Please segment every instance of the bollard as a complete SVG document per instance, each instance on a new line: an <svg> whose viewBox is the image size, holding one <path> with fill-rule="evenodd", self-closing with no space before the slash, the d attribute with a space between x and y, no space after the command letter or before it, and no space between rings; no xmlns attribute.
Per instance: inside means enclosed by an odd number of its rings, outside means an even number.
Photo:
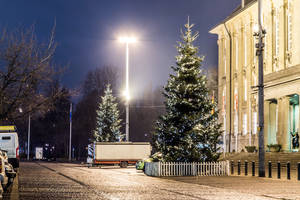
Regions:
<svg viewBox="0 0 300 200"><path fill-rule="evenodd" d="M278 161L277 166L277 178L280 179L281 177L281 166L280 161Z"/></svg>
<svg viewBox="0 0 300 200"><path fill-rule="evenodd" d="M290 174L290 162L287 162L287 179L290 180L291 179Z"/></svg>
<svg viewBox="0 0 300 200"><path fill-rule="evenodd" d="M238 175L242 174L241 173L241 164L239 159L238 164Z"/></svg>
<svg viewBox="0 0 300 200"><path fill-rule="evenodd" d="M246 159L245 164L245 176L249 175L248 174L248 161Z"/></svg>
<svg viewBox="0 0 300 200"><path fill-rule="evenodd" d="M297 166L298 170L298 180L300 180L300 162L298 162L298 168Z"/></svg>
<svg viewBox="0 0 300 200"><path fill-rule="evenodd" d="M255 161L252 161L252 176L255 176Z"/></svg>
<svg viewBox="0 0 300 200"><path fill-rule="evenodd" d="M231 173L233 176L234 172L234 161L232 159L231 164Z"/></svg>
<svg viewBox="0 0 300 200"><path fill-rule="evenodd" d="M269 178L272 178L272 164L270 160L268 164Z"/></svg>

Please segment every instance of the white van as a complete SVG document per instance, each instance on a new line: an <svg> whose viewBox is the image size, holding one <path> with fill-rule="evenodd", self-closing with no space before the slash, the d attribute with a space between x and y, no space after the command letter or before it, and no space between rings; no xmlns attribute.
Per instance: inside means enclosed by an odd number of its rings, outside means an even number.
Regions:
<svg viewBox="0 0 300 200"><path fill-rule="evenodd" d="M8 162L15 168L18 168L19 166L19 147L18 134L17 134L15 126L0 126L0 149L7 151L8 158Z"/></svg>

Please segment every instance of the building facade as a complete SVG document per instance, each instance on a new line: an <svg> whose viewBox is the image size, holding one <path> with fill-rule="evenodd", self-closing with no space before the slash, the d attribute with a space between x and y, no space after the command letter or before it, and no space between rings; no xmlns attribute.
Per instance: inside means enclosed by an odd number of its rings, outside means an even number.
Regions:
<svg viewBox="0 0 300 200"><path fill-rule="evenodd" d="M258 146L258 60L255 45L258 41L253 34L258 31L258 0L241 0L241 6L222 22L212 29L210 33L218 35L218 82L219 116L220 120L223 124L224 133L223 138L224 143L223 146L226 152L233 151L239 152L245 150L245 146ZM300 27L298 24L300 21L300 0L263 0L263 28L267 31L264 40L265 46L263 54L264 56L264 89L265 94L264 99L264 117L265 125L264 134L266 147L270 144L278 144L282 145L282 150L289 152L298 150L295 144L300 124L299 99L300 91Z"/></svg>

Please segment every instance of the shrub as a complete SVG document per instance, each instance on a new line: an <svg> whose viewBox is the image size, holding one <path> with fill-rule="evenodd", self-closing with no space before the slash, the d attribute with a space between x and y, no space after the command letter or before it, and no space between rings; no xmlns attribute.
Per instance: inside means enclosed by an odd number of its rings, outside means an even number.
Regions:
<svg viewBox="0 0 300 200"><path fill-rule="evenodd" d="M271 144L267 145L267 146L270 152L280 152L280 151L282 147L282 145L280 144Z"/></svg>
<svg viewBox="0 0 300 200"><path fill-rule="evenodd" d="M245 147L247 151L247 152L252 153L257 151L256 148L256 146L245 146Z"/></svg>

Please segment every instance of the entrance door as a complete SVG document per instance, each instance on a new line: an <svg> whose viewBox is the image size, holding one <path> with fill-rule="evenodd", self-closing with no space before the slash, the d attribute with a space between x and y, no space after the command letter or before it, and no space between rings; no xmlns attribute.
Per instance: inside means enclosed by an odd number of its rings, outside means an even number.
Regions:
<svg viewBox="0 0 300 200"><path fill-rule="evenodd" d="M288 128L289 140L289 150L292 151L298 151L298 145L295 143L299 143L299 137L298 133L299 125L299 97L297 94L290 96L289 114L289 124Z"/></svg>

